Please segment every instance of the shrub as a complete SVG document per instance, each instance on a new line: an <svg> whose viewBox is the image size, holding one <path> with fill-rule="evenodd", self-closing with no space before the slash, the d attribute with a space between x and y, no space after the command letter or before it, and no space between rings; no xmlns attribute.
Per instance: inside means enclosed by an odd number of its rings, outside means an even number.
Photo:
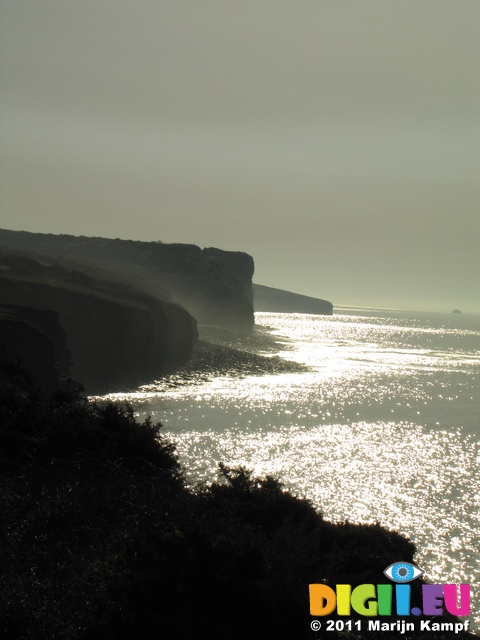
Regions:
<svg viewBox="0 0 480 640"><path fill-rule="evenodd" d="M232 640L248 638L316 638L310 627L308 584L313 582L340 583L378 582L385 567L399 559L412 560L415 546L407 540L378 526L327 523L308 501L291 496L274 477L255 478L249 470L221 465L219 481L196 492L187 491L173 445L165 440L150 419L138 423L130 406L89 403L74 385L64 390L50 401L39 395L14 363L0 363L0 374L5 382L0 393L0 511L3 523L0 533L2 596L0 600L0 630L6 640L125 640L182 640L200 635L227 636ZM332 632L329 637L348 638L348 632Z"/></svg>

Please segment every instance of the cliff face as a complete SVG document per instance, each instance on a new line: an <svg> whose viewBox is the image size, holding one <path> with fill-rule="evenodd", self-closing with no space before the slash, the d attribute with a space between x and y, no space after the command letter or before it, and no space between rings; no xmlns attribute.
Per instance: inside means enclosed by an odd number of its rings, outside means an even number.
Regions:
<svg viewBox="0 0 480 640"><path fill-rule="evenodd" d="M27 306L35 309L55 311L66 334L67 346L72 358L71 376L84 384L88 393L100 393L149 381L181 366L188 361L197 335L196 322L183 308L172 302L164 302L121 284L94 279L84 274L69 271L44 257L41 261L14 254L2 254L0 258L0 299L6 304Z"/></svg>
<svg viewBox="0 0 480 640"><path fill-rule="evenodd" d="M327 301L274 288L253 284L254 305L255 311L273 312L280 313L297 313L327 315L333 315L333 304Z"/></svg>
<svg viewBox="0 0 480 640"><path fill-rule="evenodd" d="M251 332L254 322L252 291L253 259L247 254L240 252L229 252L211 248L202 250L195 245L137 241L44 234L0 230L0 246L15 250L31 251L57 258L69 259L90 267L94 266L113 271L118 278L157 297L164 298L169 296L185 308L202 324L215 324L245 333Z"/></svg>
<svg viewBox="0 0 480 640"><path fill-rule="evenodd" d="M28 307L13 305L1 305L0 310L0 360L11 359L13 366L19 365L31 377L31 381L35 388L39 388L47 395L53 394L58 388L60 381L68 376L70 367L70 355L66 346L65 334L59 322L57 313Z"/></svg>

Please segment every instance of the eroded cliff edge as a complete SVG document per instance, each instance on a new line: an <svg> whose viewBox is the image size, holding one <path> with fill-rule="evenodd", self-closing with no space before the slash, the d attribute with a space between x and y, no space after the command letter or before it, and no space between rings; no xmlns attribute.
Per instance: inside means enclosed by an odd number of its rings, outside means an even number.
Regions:
<svg viewBox="0 0 480 640"><path fill-rule="evenodd" d="M11 305L1 304L0 309L0 360L3 364L3 369L12 376L17 375L26 376L35 389L39 389L46 395L51 397L69 375L71 364L71 356L67 348L65 334L61 326L56 312L18 305ZM2 378L0 385L5 382Z"/></svg>
<svg viewBox="0 0 480 640"><path fill-rule="evenodd" d="M43 334L47 340L44 350L48 350L48 341L53 342L48 333L56 331L54 324L57 318L65 335L66 345L72 361L69 375L83 383L88 394L96 394L140 384L175 370L185 364L190 357L198 335L196 321L186 310L174 302L161 300L125 284L94 278L81 272L69 270L48 257L35 258L19 253L1 251L0 256L0 299L3 305L13 305L12 314L4 313L5 332L10 331L10 350L21 356L21 338L13 337L36 332L39 344ZM39 312L27 318L20 308L53 312L51 323L43 314L43 326L38 326Z"/></svg>
<svg viewBox="0 0 480 640"><path fill-rule="evenodd" d="M80 236L44 234L6 230L0 230L0 245L11 250L31 251L58 259L74 260L83 265L81 270L99 268L114 272L116 278L160 299L170 299L180 304L202 324L218 325L243 333L250 333L254 325L252 286L254 267L253 258L246 253L226 251L213 248L202 248L188 244L164 244L160 242L148 242Z"/></svg>

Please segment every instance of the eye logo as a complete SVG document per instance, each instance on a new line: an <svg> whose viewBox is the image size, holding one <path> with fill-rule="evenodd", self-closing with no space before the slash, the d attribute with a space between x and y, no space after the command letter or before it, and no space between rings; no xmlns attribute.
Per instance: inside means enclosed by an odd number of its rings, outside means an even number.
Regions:
<svg viewBox="0 0 480 640"><path fill-rule="evenodd" d="M423 570L412 564L407 562L395 562L385 569L384 574L385 576L394 582L399 583L408 583L421 576L425 573Z"/></svg>

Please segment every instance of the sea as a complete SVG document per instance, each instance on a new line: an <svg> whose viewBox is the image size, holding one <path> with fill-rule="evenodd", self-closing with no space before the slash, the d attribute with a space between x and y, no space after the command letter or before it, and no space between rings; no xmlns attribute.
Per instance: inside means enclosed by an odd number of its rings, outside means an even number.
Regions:
<svg viewBox="0 0 480 640"><path fill-rule="evenodd" d="M255 375L240 372L192 376L182 381L166 378L127 394L113 394L113 399L130 401L139 417L149 416L163 424L163 433L175 444L189 484L193 487L217 480L219 461L231 467L244 466L259 476L274 475L292 494L309 499L327 520L335 522L378 523L411 539L417 547L415 561L430 582L472 585L471 626L480 634L480 315L376 309L336 308L332 316L293 314L255 313L256 330L275 342L264 355L277 356L305 366L302 370Z"/></svg>

